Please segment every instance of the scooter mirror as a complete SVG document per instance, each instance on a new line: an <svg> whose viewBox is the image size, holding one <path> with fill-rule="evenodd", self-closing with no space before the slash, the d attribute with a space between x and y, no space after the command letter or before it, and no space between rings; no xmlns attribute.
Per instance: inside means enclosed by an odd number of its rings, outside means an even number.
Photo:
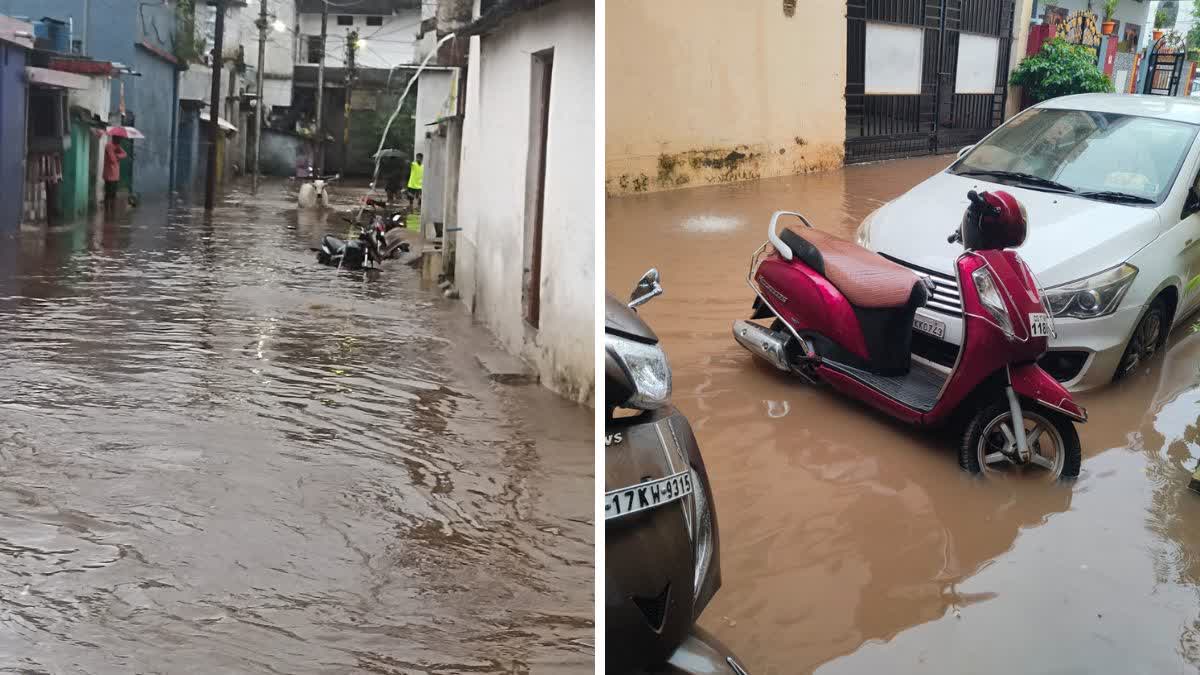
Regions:
<svg viewBox="0 0 1200 675"><path fill-rule="evenodd" d="M663 293L659 272L656 268L650 268L639 281L631 295L628 307L632 309L644 304L655 297Z"/></svg>

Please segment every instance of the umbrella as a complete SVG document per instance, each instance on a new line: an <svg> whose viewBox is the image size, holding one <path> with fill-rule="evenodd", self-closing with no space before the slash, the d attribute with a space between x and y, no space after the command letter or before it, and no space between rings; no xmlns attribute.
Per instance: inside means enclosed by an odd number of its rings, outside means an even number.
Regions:
<svg viewBox="0 0 1200 675"><path fill-rule="evenodd" d="M107 134L114 137L121 137L131 139L143 139L145 138L143 134L135 128L130 126L115 126L107 128Z"/></svg>

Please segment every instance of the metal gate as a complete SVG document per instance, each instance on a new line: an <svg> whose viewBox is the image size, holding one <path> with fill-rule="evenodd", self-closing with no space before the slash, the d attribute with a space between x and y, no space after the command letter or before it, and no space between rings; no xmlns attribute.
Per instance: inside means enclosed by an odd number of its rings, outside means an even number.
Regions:
<svg viewBox="0 0 1200 675"><path fill-rule="evenodd" d="M1155 52L1151 55L1143 93L1148 94L1167 96L1177 96L1179 89L1179 85L1185 58L1185 54L1175 53Z"/></svg>
<svg viewBox="0 0 1200 675"><path fill-rule="evenodd" d="M979 140L1004 120L1014 0L847 0L847 58L845 162L851 163L952 151Z"/></svg>

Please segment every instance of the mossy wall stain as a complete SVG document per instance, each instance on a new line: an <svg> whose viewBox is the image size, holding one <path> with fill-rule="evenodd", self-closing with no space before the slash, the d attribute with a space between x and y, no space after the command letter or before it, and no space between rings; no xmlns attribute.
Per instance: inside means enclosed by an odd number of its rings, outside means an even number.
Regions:
<svg viewBox="0 0 1200 675"><path fill-rule="evenodd" d="M690 186L736 182L779 176L829 170L842 167L845 153L841 144L826 144L812 145L802 137L796 136L782 143L767 145L742 145L707 148L660 154L652 160L648 158L625 163L624 170L609 174L606 180L606 195L611 196L672 189Z"/></svg>

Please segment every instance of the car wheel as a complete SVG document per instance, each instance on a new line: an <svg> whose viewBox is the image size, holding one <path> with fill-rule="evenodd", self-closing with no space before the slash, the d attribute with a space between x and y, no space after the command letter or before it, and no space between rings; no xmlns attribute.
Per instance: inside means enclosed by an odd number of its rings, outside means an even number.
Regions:
<svg viewBox="0 0 1200 675"><path fill-rule="evenodd" d="M1168 331L1166 303L1161 297L1154 301L1136 326L1114 374L1114 380L1119 380L1135 370L1140 365L1152 358L1165 343Z"/></svg>

